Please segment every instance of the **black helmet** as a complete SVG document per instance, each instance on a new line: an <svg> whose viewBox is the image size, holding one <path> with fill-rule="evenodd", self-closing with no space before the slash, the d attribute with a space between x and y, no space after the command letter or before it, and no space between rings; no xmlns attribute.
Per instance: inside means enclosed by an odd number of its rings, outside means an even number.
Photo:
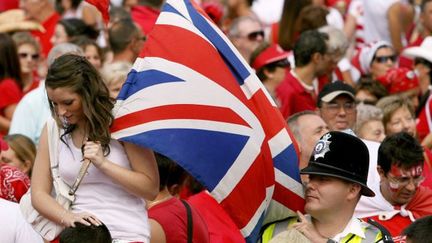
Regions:
<svg viewBox="0 0 432 243"><path fill-rule="evenodd" d="M367 187L367 181L369 165L369 154L368 149L364 143L357 137L341 132L333 131L324 134L316 144L308 166L300 171L301 174L323 175L335 177L360 184L362 187L361 194L365 196L372 197L376 195L371 189Z"/></svg>

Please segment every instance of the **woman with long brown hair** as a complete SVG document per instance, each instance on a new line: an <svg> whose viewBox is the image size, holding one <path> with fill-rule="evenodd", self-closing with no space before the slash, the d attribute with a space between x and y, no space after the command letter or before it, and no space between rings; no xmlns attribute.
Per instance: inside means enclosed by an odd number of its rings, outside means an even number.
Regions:
<svg viewBox="0 0 432 243"><path fill-rule="evenodd" d="M72 185L79 172L83 160L90 160L91 164L75 195L75 200L72 204L70 210L65 210L50 194L53 182L50 170L50 160L48 144L55 138L48 137L46 126L41 136L32 177L32 203L35 209L43 216L60 225L67 227L74 227L76 222L88 225L100 225L102 221L108 227L114 240L129 242L149 242L150 232L144 200L154 200L159 190L159 178L156 161L152 151L127 142L120 142L111 138L110 127L114 118L111 112L114 106L114 102L98 71L91 65L85 57L67 54L57 58L49 69L45 84L52 114L59 127L61 136L58 145L59 157L58 161L60 177L67 184Z"/></svg>

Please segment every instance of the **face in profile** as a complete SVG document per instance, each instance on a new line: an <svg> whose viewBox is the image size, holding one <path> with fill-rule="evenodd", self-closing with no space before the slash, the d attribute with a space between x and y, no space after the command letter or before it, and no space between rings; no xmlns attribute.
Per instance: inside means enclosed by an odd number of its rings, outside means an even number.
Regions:
<svg viewBox="0 0 432 243"><path fill-rule="evenodd" d="M65 29L63 25L59 24L57 24L55 28L55 30L53 35L50 40L50 41L53 45L57 45L61 43L65 43L68 42L68 36Z"/></svg>

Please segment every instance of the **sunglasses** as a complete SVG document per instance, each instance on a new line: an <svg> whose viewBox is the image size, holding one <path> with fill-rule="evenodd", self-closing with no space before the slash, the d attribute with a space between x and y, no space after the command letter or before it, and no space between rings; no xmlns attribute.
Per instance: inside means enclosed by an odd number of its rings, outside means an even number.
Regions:
<svg viewBox="0 0 432 243"><path fill-rule="evenodd" d="M264 38L265 33L263 32L265 31L261 30L259 31L255 31L250 33L245 36L239 36L242 38L246 38L250 41L255 41L259 38L258 37Z"/></svg>
<svg viewBox="0 0 432 243"><path fill-rule="evenodd" d="M31 57L31 59L35 60L39 59L40 55L38 54L22 53L18 53L18 56L21 58L26 58Z"/></svg>
<svg viewBox="0 0 432 243"><path fill-rule="evenodd" d="M397 57L396 55L392 55L388 56L378 56L374 58L374 62L375 61L379 63L387 63L389 59L390 60L394 63L396 61Z"/></svg>

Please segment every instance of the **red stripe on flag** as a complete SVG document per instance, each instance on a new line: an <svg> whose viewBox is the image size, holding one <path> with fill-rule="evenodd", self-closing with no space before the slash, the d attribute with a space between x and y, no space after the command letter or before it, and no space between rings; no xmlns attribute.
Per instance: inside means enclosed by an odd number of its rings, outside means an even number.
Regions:
<svg viewBox="0 0 432 243"><path fill-rule="evenodd" d="M247 101L243 92L229 69L215 48L201 37L190 31L179 27L166 25L160 25L156 24L149 38L140 55L142 57L158 57L182 64L207 77L223 87L243 102L246 103ZM167 40L175 40L172 42L167 42ZM173 49L172 44L177 47Z"/></svg>
<svg viewBox="0 0 432 243"><path fill-rule="evenodd" d="M304 212L304 199L285 187L279 183L275 182L275 188L274 192L273 199L294 211L299 211Z"/></svg>
<svg viewBox="0 0 432 243"><path fill-rule="evenodd" d="M257 116L265 131L267 139L271 139L276 135L284 128L287 130L290 137L294 146L298 159L299 157L299 150L298 145L278 108L271 106L270 102L269 102L267 97L261 89L252 96L251 101L258 110L255 114L261 114ZM270 103L267 105L262 105L265 103Z"/></svg>
<svg viewBox="0 0 432 243"><path fill-rule="evenodd" d="M116 119L111 128L111 132L115 132L129 127L154 121L170 119L186 119L209 120L238 124L238 125L249 126L241 117L230 109L223 107L208 106L191 104L177 104L175 105L168 105L142 110L117 118Z"/></svg>
<svg viewBox="0 0 432 243"><path fill-rule="evenodd" d="M230 214L231 217L240 229L244 228L255 214L259 207L264 201L266 196L266 192L265 188L273 185L274 181L274 170L271 161L268 157L269 151L263 147L263 149L256 159L230 194L220 203L227 212L237 212L234 214Z"/></svg>

